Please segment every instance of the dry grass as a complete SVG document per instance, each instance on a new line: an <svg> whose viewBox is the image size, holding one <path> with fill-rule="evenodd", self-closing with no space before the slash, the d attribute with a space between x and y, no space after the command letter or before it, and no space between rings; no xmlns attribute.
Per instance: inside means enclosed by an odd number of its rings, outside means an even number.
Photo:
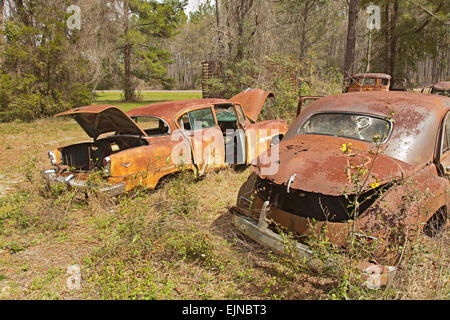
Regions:
<svg viewBox="0 0 450 320"><path fill-rule="evenodd" d="M86 200L83 194L56 188L46 192L38 176L39 170L48 167L47 150L54 146L69 144L88 138L77 125L68 120L41 120L28 124L22 123L0 124L0 132L3 142L0 146L0 170L3 175L22 181L6 197L0 198L0 298L11 299L330 299L330 293L339 290L340 278L310 273L278 256L241 235L232 224L228 208L235 203L238 190L249 174L249 169L244 171L224 170L210 174L199 181L185 173L169 179L155 192L141 191L114 200L92 193ZM392 287L377 291L361 289L358 295L350 298L379 299L448 299L449 230L436 239L421 237L405 257L406 263ZM81 266L81 290L68 290L66 268L75 264Z"/></svg>

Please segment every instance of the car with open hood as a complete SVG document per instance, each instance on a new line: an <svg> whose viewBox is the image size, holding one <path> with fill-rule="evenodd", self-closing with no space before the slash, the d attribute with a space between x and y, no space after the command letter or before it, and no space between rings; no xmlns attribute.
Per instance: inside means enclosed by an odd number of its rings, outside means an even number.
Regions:
<svg viewBox="0 0 450 320"><path fill-rule="evenodd" d="M348 93L323 97L313 103L297 117L278 146L279 156L277 170L265 170L267 165L258 163L250 176L239 191L236 206L232 207L233 222L239 230L254 240L282 253L285 249L279 230L284 229L292 233L297 241L296 249L312 267L317 266L316 255L308 244L306 235L318 235L325 230L329 241L337 248L347 249L349 238L374 243L376 247L366 261L360 261L358 268L370 275L377 274L376 282L383 285L395 272L399 257L392 248L400 235L402 240L420 231L432 237L445 226L450 195L449 191L450 157L450 98L436 95L407 92L371 92ZM274 147L267 152L276 152Z"/></svg>
<svg viewBox="0 0 450 320"><path fill-rule="evenodd" d="M267 150L273 140L278 142L287 129L286 121L276 120L256 121L267 98L274 95L270 92L259 89L248 89L229 99L198 99L162 102L136 108L126 113L112 105L97 105L81 107L57 114L56 117L72 117L92 140L57 148L48 152L52 168L42 171L43 176L48 182L64 183L73 187L85 188L89 186L88 180L97 172L101 175L101 190L113 194L119 194L133 189L138 186L154 189L162 177L184 169L192 170L198 175L202 175L209 171L233 165L247 165L255 161L260 154Z"/></svg>

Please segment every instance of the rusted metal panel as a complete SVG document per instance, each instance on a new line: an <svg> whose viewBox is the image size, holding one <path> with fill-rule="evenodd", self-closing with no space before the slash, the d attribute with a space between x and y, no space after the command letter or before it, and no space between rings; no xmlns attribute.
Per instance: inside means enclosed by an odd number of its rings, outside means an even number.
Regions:
<svg viewBox="0 0 450 320"><path fill-rule="evenodd" d="M359 155L350 159L339 149L344 143L348 143L350 139L344 138L315 135L296 135L282 141L280 145L280 165L278 173L274 175L259 175L264 179L268 179L277 184L287 184L294 173L298 176L290 184L291 188L328 195L340 195L351 192L353 187L346 172L346 168L352 165L366 164L369 169L372 165L372 157L369 153L371 147L367 143L351 140L354 153ZM399 178L413 171L416 167L381 154L373 164L372 174L378 178L379 183L383 184L395 178ZM366 188L369 188L368 184L375 181L370 177ZM255 169L258 174L263 167L261 166Z"/></svg>
<svg viewBox="0 0 450 320"><path fill-rule="evenodd" d="M287 130L287 122L280 120L266 120L251 124L247 124L244 128L246 134L247 156L247 164L254 164L257 160L258 156L262 155L270 148L273 137L281 135L284 136Z"/></svg>
<svg viewBox="0 0 450 320"><path fill-rule="evenodd" d="M437 89L438 90L450 90L450 81L441 81L443 82L439 82L434 85L433 84L433 88Z"/></svg>
<svg viewBox="0 0 450 320"><path fill-rule="evenodd" d="M185 100L171 101L151 104L135 108L127 112L127 115L131 117L136 116L156 116L161 118L166 121L170 125L171 129L177 128L174 120L176 120L176 116L183 112L209 106L210 107L214 104L228 102L228 100L224 99L191 99Z"/></svg>
<svg viewBox="0 0 450 320"><path fill-rule="evenodd" d="M318 113L337 112L371 115L391 119L393 123L393 129L388 143L383 144L381 153L411 164L424 163L432 160L436 141L439 122L445 114L450 106L450 100L446 97L408 92L362 92L360 93L352 93L323 97L303 112L294 122L287 131L285 141L297 134L305 121L314 114Z"/></svg>
<svg viewBox="0 0 450 320"><path fill-rule="evenodd" d="M240 104L244 112L248 118L255 122L267 98L273 96L273 93L259 89L247 89L229 99L217 99L213 98L199 99L195 99L165 102L152 104L136 108L127 112L127 115L132 116L154 115L160 117L170 123L178 113L186 111L191 107L197 107L200 105L211 105L219 103L225 103L230 102Z"/></svg>
<svg viewBox="0 0 450 320"><path fill-rule="evenodd" d="M306 102L309 101L315 101L323 97L324 96L300 96L299 99L297 109L297 116L300 115L300 114L305 107Z"/></svg>
<svg viewBox="0 0 450 320"><path fill-rule="evenodd" d="M146 134L133 120L117 107L109 105L93 105L91 106L87 106L75 108L55 115L57 117L69 116L75 119L90 137L95 139L101 134L112 132L118 132L126 134L134 134L146 136Z"/></svg>
<svg viewBox="0 0 450 320"><path fill-rule="evenodd" d="M388 74L380 73L360 73L352 75L353 78L359 78L357 79L364 78L376 78L385 79L389 79L393 78Z"/></svg>
<svg viewBox="0 0 450 320"><path fill-rule="evenodd" d="M430 91L431 94L435 94L449 97L450 95L450 81L441 81L443 82L439 82L432 86L431 90Z"/></svg>
<svg viewBox="0 0 450 320"><path fill-rule="evenodd" d="M240 189L236 206L232 208L233 212L257 219L266 202L265 216L296 235L319 234L326 228L328 239L337 246L345 246L348 237L361 237L378 243L375 255L379 263L394 263L398 257L385 249L398 239L399 234L408 237L417 234L436 212L447 206L449 202L449 181L440 168L440 141L443 120L450 108L450 98L405 92L365 92L351 93L325 97L315 102L294 121L279 146L279 170L271 174L263 173L264 164L258 163L249 179ZM374 143L351 138L328 135L299 133L302 126L314 115L328 113L375 116L391 123L389 132L385 140L378 146ZM370 170L357 187L352 179L351 169L357 167ZM351 205L357 195L360 206L357 218L353 217ZM343 152L342 145L351 143L351 151Z"/></svg>
<svg viewBox="0 0 450 320"><path fill-rule="evenodd" d="M268 97L272 97L274 96L272 92L265 91L261 89L251 89L249 88L236 95L229 99L229 101L236 103L241 105L244 112L248 118L255 122L256 122L259 115L265 102Z"/></svg>
<svg viewBox="0 0 450 320"><path fill-rule="evenodd" d="M348 92L374 91L389 91L390 86L391 76L387 74L379 73L359 73L352 76L353 80L348 87ZM373 79L372 83L366 81L366 79ZM363 83L360 82L363 81Z"/></svg>
<svg viewBox="0 0 450 320"><path fill-rule="evenodd" d="M154 189L161 177L183 169L194 170L199 176L209 171L226 167L224 134L227 134L219 127L214 108L214 104L234 104L232 100L220 99L192 99L194 100L174 101L154 104L133 109L126 114L114 106L102 105L81 107L56 115L58 116L72 116L95 141L72 145L52 150L49 154L52 164L58 168L53 170L56 180L64 182L67 176L71 176L71 183L84 186L92 171L102 170L106 176L104 180L110 184L119 184L125 188L114 189L128 191L138 186ZM267 150L274 135L284 135L287 129L286 121L267 121L252 123L241 113L236 115L236 127L244 131L247 136L255 135L255 139L248 139L244 152L248 155L246 164ZM184 130L178 121L184 114L202 109L210 109L215 122L202 129ZM244 111L259 112L265 100L271 93L258 89L250 89L236 96ZM151 130L144 131L131 117L153 116L169 128L153 134ZM100 139L96 139L100 134L115 131L116 134ZM264 137L264 142L259 141L263 132L272 132L272 136ZM235 105L234 111L238 112Z"/></svg>

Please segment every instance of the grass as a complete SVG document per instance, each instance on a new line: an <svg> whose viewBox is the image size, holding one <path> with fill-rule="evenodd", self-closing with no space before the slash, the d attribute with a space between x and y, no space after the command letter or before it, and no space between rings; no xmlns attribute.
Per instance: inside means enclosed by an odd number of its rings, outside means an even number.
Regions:
<svg viewBox="0 0 450 320"><path fill-rule="evenodd" d="M87 136L75 122L65 119L44 119L29 123L16 122L0 124L0 133L3 142L0 146L0 171L8 179L22 181L11 185L14 190L0 196L0 299L323 299L342 298L339 278L312 273L244 237L232 224L228 208L235 204L238 190L250 173L250 169L238 171L229 169L209 174L198 181L186 172L166 180L157 191L138 191L127 196L112 199L93 194L88 196L61 188L46 190L39 176L39 170L50 167L46 151L53 147L88 140ZM402 275L393 286L381 291L360 290L354 299L449 299L449 274L448 231L436 239L421 238L414 246ZM81 269L81 288L72 290L67 287L67 267L77 264ZM116 99L112 92L102 99Z"/></svg>
<svg viewBox="0 0 450 320"><path fill-rule="evenodd" d="M172 92L168 91L152 92L148 92L146 91L138 93L138 101L134 102L123 102L123 93L114 91L97 91L96 94L95 104L109 104L114 105L120 108L126 112L136 107L149 104L160 102L170 101L175 100L194 99L198 99L202 97L201 92L186 92L176 91Z"/></svg>

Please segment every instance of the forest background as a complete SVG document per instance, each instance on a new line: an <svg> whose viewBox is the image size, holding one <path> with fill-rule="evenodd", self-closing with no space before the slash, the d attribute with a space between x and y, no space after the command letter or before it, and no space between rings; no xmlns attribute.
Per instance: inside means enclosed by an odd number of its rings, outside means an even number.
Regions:
<svg viewBox="0 0 450 320"><path fill-rule="evenodd" d="M446 0L219 0L206 0L189 3L179 0L114 0L1 0L0 5L1 12L0 63L0 121L11 121L17 119L28 121L49 116L72 107L90 104L95 100L97 90L121 89L123 101L135 101L141 98L140 89L202 89L202 65L207 61L211 79L203 83L207 96L228 98L248 87L259 87L273 91L275 95L270 115L266 112L262 117L287 117L286 110L293 110L299 95L323 95L341 92L343 83L353 74L359 72L382 72L390 74L394 79L407 78L409 88L423 87L449 78L448 58L449 4Z"/></svg>

